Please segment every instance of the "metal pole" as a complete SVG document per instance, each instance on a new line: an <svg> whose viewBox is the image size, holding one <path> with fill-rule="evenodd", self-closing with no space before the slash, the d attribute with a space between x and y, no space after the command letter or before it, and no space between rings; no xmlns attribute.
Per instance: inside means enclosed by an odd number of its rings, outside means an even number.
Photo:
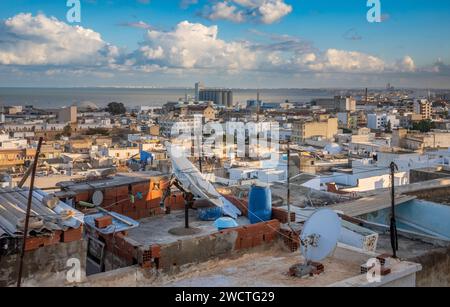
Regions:
<svg viewBox="0 0 450 307"><path fill-rule="evenodd" d="M34 161L28 168L25 172L21 180L18 184L18 187L20 188L24 187L23 186L26 182L30 175L32 171L34 166Z"/></svg>
<svg viewBox="0 0 450 307"><path fill-rule="evenodd" d="M290 158L291 154L290 149L290 142L288 142L287 146L287 198L288 216L288 223L290 226L291 222L291 208L290 181Z"/></svg>
<svg viewBox="0 0 450 307"><path fill-rule="evenodd" d="M185 203L185 228L188 229L189 229L189 203L187 200Z"/></svg>
<svg viewBox="0 0 450 307"><path fill-rule="evenodd" d="M189 193L185 193L184 195L185 201L185 228L188 229L190 228L189 221L189 211L190 207L193 203L194 198L193 194Z"/></svg>
<svg viewBox="0 0 450 307"><path fill-rule="evenodd" d="M30 190L29 192L27 208L25 221L23 241L19 265L19 271L18 276L17 287L21 287L23 268L23 262L25 254L26 242L28 234L29 222L31 210L35 178L38 161L41 149L43 139L42 136L39 140L38 145L35 156L34 161L31 177Z"/></svg>
<svg viewBox="0 0 450 307"><path fill-rule="evenodd" d="M203 154L203 150L202 146L203 144L203 140L200 140L200 136L197 136L198 140L198 144L199 148L198 150L199 158L199 170L203 175L203 166L202 162ZM202 136L203 138L203 135Z"/></svg>
<svg viewBox="0 0 450 307"><path fill-rule="evenodd" d="M391 172L391 202L392 200L391 206L390 231L391 240L391 244L393 252L393 257L397 259L397 252L399 248L398 243L398 235L396 221L395 200L395 171L398 170L398 167L393 161L390 166Z"/></svg>

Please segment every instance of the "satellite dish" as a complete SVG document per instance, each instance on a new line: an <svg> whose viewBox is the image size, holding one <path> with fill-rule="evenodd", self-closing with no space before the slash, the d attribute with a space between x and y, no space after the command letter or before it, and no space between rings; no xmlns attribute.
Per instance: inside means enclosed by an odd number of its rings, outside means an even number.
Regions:
<svg viewBox="0 0 450 307"><path fill-rule="evenodd" d="M92 197L92 202L96 207L100 207L103 202L104 198L102 191L95 191Z"/></svg>
<svg viewBox="0 0 450 307"><path fill-rule="evenodd" d="M307 262L318 262L323 260L329 256L335 250L341 233L341 221L338 215L334 211L327 209L322 209L317 211L305 222L304 227L300 236L300 249L302 254Z"/></svg>

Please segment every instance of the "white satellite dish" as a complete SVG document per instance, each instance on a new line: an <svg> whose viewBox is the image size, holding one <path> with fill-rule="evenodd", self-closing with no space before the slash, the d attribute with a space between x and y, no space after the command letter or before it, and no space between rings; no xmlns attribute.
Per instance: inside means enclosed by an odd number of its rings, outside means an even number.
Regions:
<svg viewBox="0 0 450 307"><path fill-rule="evenodd" d="M103 195L102 191L95 191L92 197L92 202L96 207L100 207L102 204L104 199L104 195Z"/></svg>
<svg viewBox="0 0 450 307"><path fill-rule="evenodd" d="M300 238L300 250L307 263L312 262L319 262L330 256L336 247L341 233L341 220L338 215L334 211L327 209L321 209L312 214L311 216L305 223Z"/></svg>

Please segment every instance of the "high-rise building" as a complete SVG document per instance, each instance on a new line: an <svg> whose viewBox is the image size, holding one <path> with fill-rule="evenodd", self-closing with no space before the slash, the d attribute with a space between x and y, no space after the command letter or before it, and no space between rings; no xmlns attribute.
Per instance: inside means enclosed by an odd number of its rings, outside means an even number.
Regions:
<svg viewBox="0 0 450 307"><path fill-rule="evenodd" d="M423 99L415 101L414 106L414 113L416 114L420 114L424 120L427 119L431 119L432 117L432 103L426 99Z"/></svg>
<svg viewBox="0 0 450 307"><path fill-rule="evenodd" d="M76 106L71 106L69 107L63 108L58 110L57 113L57 118L58 122L64 124L68 123L72 124L77 123L77 119L78 111Z"/></svg>
<svg viewBox="0 0 450 307"><path fill-rule="evenodd" d="M198 81L195 85L195 101L199 101L200 99L200 92L203 88L203 84L199 82Z"/></svg>
<svg viewBox="0 0 450 307"><path fill-rule="evenodd" d="M202 101L210 101L214 102L214 104L228 107L232 107L234 105L233 98L233 93L231 90L227 89L201 89L199 92L199 100Z"/></svg>

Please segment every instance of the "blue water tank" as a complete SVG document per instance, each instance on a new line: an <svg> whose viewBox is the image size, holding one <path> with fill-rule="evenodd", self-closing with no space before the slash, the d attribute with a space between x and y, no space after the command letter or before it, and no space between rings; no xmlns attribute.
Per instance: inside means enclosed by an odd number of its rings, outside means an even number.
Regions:
<svg viewBox="0 0 450 307"><path fill-rule="evenodd" d="M272 216L272 195L270 187L266 185L253 185L251 188L249 198L249 205L248 209L249 209L248 217L251 223L254 224L271 220Z"/></svg>

